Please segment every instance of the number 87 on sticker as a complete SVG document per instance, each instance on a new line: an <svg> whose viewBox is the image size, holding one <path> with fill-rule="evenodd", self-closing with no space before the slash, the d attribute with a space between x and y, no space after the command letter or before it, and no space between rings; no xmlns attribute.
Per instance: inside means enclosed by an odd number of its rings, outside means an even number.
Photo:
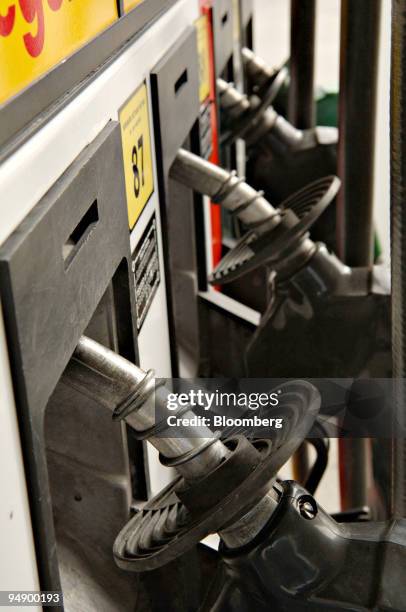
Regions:
<svg viewBox="0 0 406 612"><path fill-rule="evenodd" d="M121 130L125 184L130 229L133 228L154 190L150 130L147 90L145 82L127 101L119 111L119 118Z"/></svg>

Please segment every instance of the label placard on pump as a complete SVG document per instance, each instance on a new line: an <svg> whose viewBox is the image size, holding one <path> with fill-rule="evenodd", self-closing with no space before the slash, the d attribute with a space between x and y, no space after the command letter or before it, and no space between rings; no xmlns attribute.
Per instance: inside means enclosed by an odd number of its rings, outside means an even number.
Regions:
<svg viewBox="0 0 406 612"><path fill-rule="evenodd" d="M160 275L158 243L156 218L154 213L140 239L133 255L132 264L132 270L134 274L135 295L136 299L137 331L139 332L147 315L160 282Z"/></svg>
<svg viewBox="0 0 406 612"><path fill-rule="evenodd" d="M206 100L210 93L210 66L209 43L209 37L207 15L203 14L195 21L195 25L197 33L197 43L199 62L199 97L201 104Z"/></svg>
<svg viewBox="0 0 406 612"><path fill-rule="evenodd" d="M129 221L129 229L133 228L154 190L153 171L147 89L144 82L122 107L119 112L119 118L121 130L125 182Z"/></svg>

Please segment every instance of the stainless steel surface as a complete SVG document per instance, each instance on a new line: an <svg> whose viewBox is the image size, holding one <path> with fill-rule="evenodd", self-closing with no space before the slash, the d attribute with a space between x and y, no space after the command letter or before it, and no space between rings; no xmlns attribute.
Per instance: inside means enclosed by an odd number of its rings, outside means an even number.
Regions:
<svg viewBox="0 0 406 612"><path fill-rule="evenodd" d="M129 398L144 381L146 374L143 370L97 342L83 336L62 377L62 381L102 404L113 412L121 403ZM155 446L160 453L168 458L175 458L191 451L197 451L213 437L209 429L204 426L194 428L180 425L174 429L173 437L150 437L149 442ZM168 416L166 404L166 396L170 391L161 388L146 397L146 401L126 417L125 421L137 431L146 431L163 417ZM199 478L218 465L228 452L223 443L217 440L192 459L176 468L186 479ZM183 414L182 418L189 419L195 416L191 410Z"/></svg>
<svg viewBox="0 0 406 612"><path fill-rule="evenodd" d="M242 223L249 227L255 227L258 234L268 231L279 223L281 218L278 212L261 194L235 175L203 159L184 149L180 149L171 168L170 174L172 178L202 194L208 195L238 217Z"/></svg>

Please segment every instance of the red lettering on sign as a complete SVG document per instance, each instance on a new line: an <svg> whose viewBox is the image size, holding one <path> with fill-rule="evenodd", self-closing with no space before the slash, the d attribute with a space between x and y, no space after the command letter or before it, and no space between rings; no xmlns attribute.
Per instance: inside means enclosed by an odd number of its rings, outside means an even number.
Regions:
<svg viewBox="0 0 406 612"><path fill-rule="evenodd" d="M43 48L45 32L43 3L42 0L19 0L20 7L24 18L28 23L33 23L36 19L37 27L37 32L34 36L32 33L26 33L23 38L28 53L33 57L37 57L41 52Z"/></svg>
<svg viewBox="0 0 406 612"><path fill-rule="evenodd" d="M15 5L10 5L7 12L5 16L0 15L0 36L6 37L10 34L14 26L15 18Z"/></svg>
<svg viewBox="0 0 406 612"><path fill-rule="evenodd" d="M49 7L53 10L55 11L59 10L62 4L63 0L48 0Z"/></svg>
<svg viewBox="0 0 406 612"><path fill-rule="evenodd" d="M44 13L43 0L19 0L20 7L24 18L28 23L33 23L36 19L37 28L37 32L34 36L32 33L26 33L23 37L25 46L29 54L33 57L38 57L42 50L44 45L45 35L45 28ZM51 10L55 11L59 10L62 4L63 0L48 0L48 4Z"/></svg>

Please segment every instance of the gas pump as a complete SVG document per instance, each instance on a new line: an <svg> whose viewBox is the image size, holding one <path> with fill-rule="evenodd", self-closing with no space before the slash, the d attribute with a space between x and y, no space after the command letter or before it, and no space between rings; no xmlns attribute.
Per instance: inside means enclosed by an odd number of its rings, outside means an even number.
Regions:
<svg viewBox="0 0 406 612"><path fill-rule="evenodd" d="M337 377L356 376L366 368L371 374L385 376L390 372L390 346L389 285L386 270L379 267L352 269L344 265L321 243L314 243L309 236L309 230L333 199L339 188L339 181L334 177L326 177L309 185L290 197L278 208L274 208L265 198L233 174L216 168L185 152L179 152L171 174L178 180L210 196L237 215L250 229L225 256L211 276L211 283L224 284L244 275L262 265L267 265L271 290L269 304L247 352L247 375L252 376L296 376L299 371L311 377L333 376ZM378 354L385 355L382 362L379 358L376 367L371 366Z"/></svg>
<svg viewBox="0 0 406 612"><path fill-rule="evenodd" d="M391 519L376 523L365 510L331 516L313 495L322 474L311 473L305 485L279 479L280 469L307 439L326 456L323 397L316 377L392 376L391 324L395 331L394 372L402 379L402 349L402 163L394 169L394 284L393 323L389 275L380 265L350 266L332 252L331 226L320 225L340 189L336 175L336 130L294 127L271 106L287 72L271 70L252 53L252 0L145 0L112 1L103 27L93 23L92 36L56 53L49 65L37 47L41 64L31 84L28 70L7 94L0 93L0 193L8 195L0 200L0 392L1 535L0 592L20 573L29 589L62 593L65 609L152 612L247 612L253 610L405 610L406 521L403 517L405 441L394 432L391 441L394 469L382 454L380 485L392 494L396 507ZM266 391L278 397L277 408L268 407L260 416L284 424L265 433L248 429L252 411L242 412L241 425L210 426L192 402L167 408L181 378L279 378ZM246 142L248 181L238 173L237 139ZM42 37L39 8L31 25L39 30L21 39L21 47ZM12 12L0 16L1 47L9 35ZM43 19L58 18L57 3L48 1ZM219 216L226 213L240 234L231 236ZM404 423L402 391L394 400L400 423ZM214 533L221 539L218 550L201 542ZM402 15L398 7L395 42L402 41ZM395 158L402 159L402 138L395 134ZM241 66L236 59L236 31L241 42ZM402 124L401 104L394 102L395 118ZM62 10L79 10L75 3L65 2ZM398 71L393 84L403 93ZM19 19L26 10L15 3ZM249 95L240 92L244 79Z"/></svg>
<svg viewBox="0 0 406 612"><path fill-rule="evenodd" d="M124 429L112 431L109 419L101 414L92 436L82 436L88 417L79 398L74 398L56 385L76 343L76 334L86 330L95 339L135 360L135 350L131 310L133 303L127 210L122 175L122 158L119 123L110 121L97 137L76 159L2 246L0 269L4 316L21 424L38 566L42 589L51 591L63 589L68 602L89 602L89 597L101 603L109 590L124 593L130 598L135 596L134 586L114 571L109 555L110 527L100 532L97 524L111 525L127 516L132 488ZM95 576L100 575L99 585L89 592L84 581L75 589L78 573L90 572L89 561ZM143 462L143 450L138 445L132 455L134 462ZM146 483L141 469L136 486L145 491ZM108 586L100 578L107 572L111 576ZM92 555L91 548L98 538L98 553ZM108 447L102 442L103 436L110 440ZM100 508L100 494L106 499Z"/></svg>
<svg viewBox="0 0 406 612"><path fill-rule="evenodd" d="M121 19L77 55L61 63L0 110L2 141L0 183L12 206L1 200L0 290L6 341L1 353L8 355L21 440L33 537L33 565L38 575L37 589L63 592L66 608L116 610L118 600L122 609L133 609L140 587L114 566L111 553L115 529L127 518L134 502L142 504L172 478L172 469L162 470L157 451L136 439L124 424L112 428L109 412L100 414L92 425L80 395L58 382L82 333L147 369L153 365L158 375L170 377L173 373L172 332L165 272L164 213L160 202L154 127L153 106L154 68L187 34L193 33L193 58L197 57L193 24L198 16L198 5L183 0L165 3L144 2L133 8L127 3ZM17 578L18 557L7 552L16 548L9 525L14 515L22 518L19 507L13 505L7 514L1 513L2 552L11 560L7 572ZM182 80L174 94L182 97ZM29 112L19 113L23 99ZM40 118L33 112L41 106ZM194 75L190 87L198 85Z"/></svg>
<svg viewBox="0 0 406 612"><path fill-rule="evenodd" d="M282 216L257 192L232 174L195 155L200 143L197 133L199 114L197 63L194 35L192 31L152 72L154 114L156 125L157 149L159 153L160 196L168 229L166 240L167 262L166 276L172 286L168 291L172 297L173 327L176 339L178 371L191 376L208 369L217 370L211 351L203 341L203 337L212 337L212 318L217 316L213 294L209 289L206 281L208 274L206 253L205 225L201 202L193 200L193 191L206 195L251 228L246 244L240 243L230 251L215 269L213 279L219 279L219 285L225 282L221 271L228 261L236 273L226 277L228 281L241 277L239 260L235 253L249 252L253 236L262 236L261 244L265 246L273 227L277 233L294 212L301 218L300 231L305 232L324 210L337 191L339 182L331 178L311 184L304 192L281 207L285 211ZM239 352L238 358L219 371L226 375L230 373L229 368L245 371L241 341L244 347L250 334L248 328L239 330L230 342ZM267 261L265 256L242 267L243 273L254 270ZM236 302L222 299L224 319L229 318L229 312ZM266 304L268 288L266 284L258 288ZM252 321L252 315L238 305L239 312ZM289 265L293 265L297 254L288 257ZM176 137L170 127L177 125ZM283 253L289 249L290 243L281 249ZM159 128L163 125L169 126L165 131ZM229 325L224 320L224 329Z"/></svg>
<svg viewBox="0 0 406 612"><path fill-rule="evenodd" d="M220 553L221 561L216 577L200 609L225 611L268 610L270 603L277 609L351 610L355 607L362 609L403 610L405 597L403 575L406 568L405 541L405 519L397 519L383 523L339 523L326 513L307 491L292 481L276 483L274 479L277 470L309 431L317 416L320 406L320 395L312 385L303 381L293 381L282 386L278 414L285 416L286 426L283 436L251 440L239 435L221 440L202 424L191 438L182 421L194 415L191 405L179 406L175 417L180 417L175 437L170 436L166 400L170 391L161 385L155 390L151 375L90 339L82 337L63 375L63 382L109 408L116 422L125 419L141 439L148 439L161 453L161 462L176 466L180 476L131 518L118 535L114 547L115 562L126 571L149 571L174 561L210 532L218 531L221 539Z"/></svg>

